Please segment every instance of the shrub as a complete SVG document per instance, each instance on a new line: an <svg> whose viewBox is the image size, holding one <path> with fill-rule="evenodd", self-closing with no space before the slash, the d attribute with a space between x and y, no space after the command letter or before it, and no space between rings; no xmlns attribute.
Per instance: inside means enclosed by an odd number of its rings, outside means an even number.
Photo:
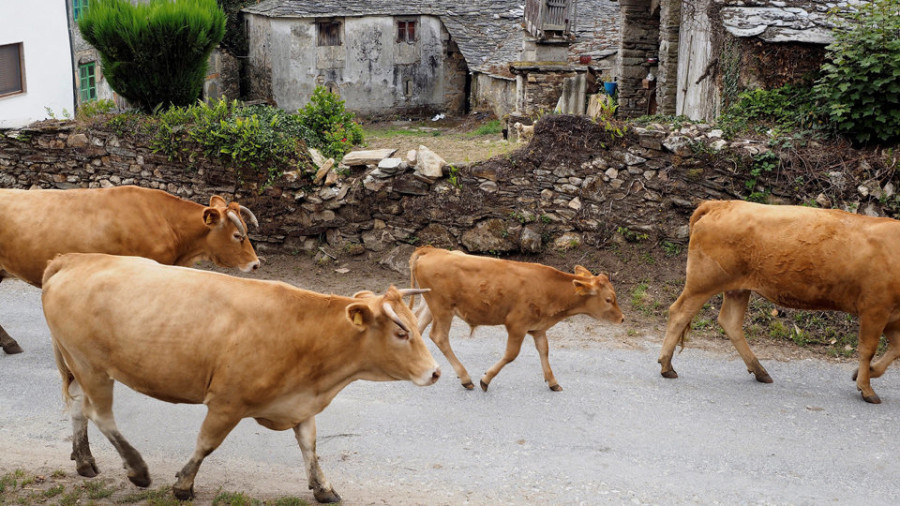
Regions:
<svg viewBox="0 0 900 506"><path fill-rule="evenodd" d="M757 89L741 92L736 100L718 120L718 124L729 137L756 124L767 129L772 127L790 130L823 128L823 122L814 91L811 87L788 85L770 90Z"/></svg>
<svg viewBox="0 0 900 506"><path fill-rule="evenodd" d="M344 101L323 87L317 86L308 104L298 111L299 119L310 131L310 138L306 141L312 147L320 150L325 157L339 159L350 150L352 146L361 143L363 139L362 128L353 119L353 115L345 110Z"/></svg>
<svg viewBox="0 0 900 506"><path fill-rule="evenodd" d="M155 0L134 5L126 0L91 0L91 7L78 19L79 28L86 41L95 47L100 54L103 71L111 87L132 104L148 112L158 106L184 106L192 103L200 97L205 77L208 56L223 38L225 27L225 15L214 0Z"/></svg>
<svg viewBox="0 0 900 506"><path fill-rule="evenodd" d="M264 176L269 183L281 175L285 167L299 167L307 160L305 140L313 136L298 117L269 106L242 107L237 101L229 103L223 99L210 104L202 103L187 107L175 107L156 113L151 122L152 133L151 146L154 151L163 153L171 159L179 158L190 142L202 148L206 156L216 157L241 171L249 167L255 174Z"/></svg>
<svg viewBox="0 0 900 506"><path fill-rule="evenodd" d="M822 75L816 84L815 90L823 102L824 111L837 131L847 135L858 142L885 141L900 139L900 8L895 0L872 0L871 3L860 2L855 4L856 11L849 14L837 23L844 29L835 32L835 42L828 47L828 62L822 66Z"/></svg>

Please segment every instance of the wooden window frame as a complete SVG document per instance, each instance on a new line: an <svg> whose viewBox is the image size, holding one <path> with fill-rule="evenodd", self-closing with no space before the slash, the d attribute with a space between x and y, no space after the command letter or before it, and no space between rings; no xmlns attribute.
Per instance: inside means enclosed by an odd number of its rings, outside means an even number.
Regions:
<svg viewBox="0 0 900 506"><path fill-rule="evenodd" d="M84 103L96 100L97 98L97 91L96 62L92 61L79 64L79 99L80 103ZM91 80L93 80L93 84L89 84ZM85 72L90 69L89 73Z"/></svg>
<svg viewBox="0 0 900 506"><path fill-rule="evenodd" d="M400 43L405 42L412 45L418 41L418 28L419 20L415 18L400 18L396 20L396 25L397 29L395 42Z"/></svg>
<svg viewBox="0 0 900 506"><path fill-rule="evenodd" d="M0 91L0 98L5 98L26 93L27 89L26 84L26 77L24 59L24 42L15 42L17 43L3 44L0 47L14 46L18 46L18 56L19 78L19 89L11 91L5 92Z"/></svg>
<svg viewBox="0 0 900 506"><path fill-rule="evenodd" d="M343 39L342 35L343 21L332 19L325 19L321 20L316 20L317 38L317 47L334 47L343 45ZM327 33L332 29L334 33Z"/></svg>

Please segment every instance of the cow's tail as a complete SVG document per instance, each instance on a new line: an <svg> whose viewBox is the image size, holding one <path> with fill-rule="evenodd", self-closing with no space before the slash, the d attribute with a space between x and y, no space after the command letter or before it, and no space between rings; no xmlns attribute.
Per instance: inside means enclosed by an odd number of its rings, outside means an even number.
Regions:
<svg viewBox="0 0 900 506"><path fill-rule="evenodd" d="M690 234L693 234L696 223L706 215L722 204L722 202L712 201L704 201L697 207L691 216L689 223Z"/></svg>
<svg viewBox="0 0 900 506"><path fill-rule="evenodd" d="M74 376L66 363L56 340L54 338L53 343L53 348L55 360L62 380L62 394L67 407L71 405L73 398L70 391L70 386L74 380Z"/></svg>
<svg viewBox="0 0 900 506"><path fill-rule="evenodd" d="M410 275L410 288L414 289L418 287L416 277L416 264L418 259L421 254L421 248L417 248L412 254L409 261ZM409 307L412 311L414 307L415 295L411 295L409 301Z"/></svg>

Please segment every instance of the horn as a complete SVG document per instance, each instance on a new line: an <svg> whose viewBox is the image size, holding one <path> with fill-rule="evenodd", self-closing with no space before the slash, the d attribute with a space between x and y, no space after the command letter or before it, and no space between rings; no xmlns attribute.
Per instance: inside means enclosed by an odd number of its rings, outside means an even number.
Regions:
<svg viewBox="0 0 900 506"><path fill-rule="evenodd" d="M403 289L399 289L398 291L402 297L416 295L424 293L431 291L430 288L419 289L409 288L405 288Z"/></svg>
<svg viewBox="0 0 900 506"><path fill-rule="evenodd" d="M246 221L251 224L258 229L259 224L257 219L253 213L247 208L241 205L239 205L240 212Z"/></svg>
<svg viewBox="0 0 900 506"><path fill-rule="evenodd" d="M400 320L398 315L386 300L382 305L384 311L398 326L406 332L409 332L409 330L404 323Z"/></svg>
<svg viewBox="0 0 900 506"><path fill-rule="evenodd" d="M238 230L243 237L247 235L244 225L238 217L234 212L230 210L226 212L227 217L233 222Z"/></svg>

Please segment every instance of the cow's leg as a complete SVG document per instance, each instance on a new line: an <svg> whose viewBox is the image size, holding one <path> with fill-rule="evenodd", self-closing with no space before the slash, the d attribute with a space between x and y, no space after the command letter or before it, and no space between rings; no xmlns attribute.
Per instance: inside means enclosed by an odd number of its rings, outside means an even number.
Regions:
<svg viewBox="0 0 900 506"><path fill-rule="evenodd" d="M450 363L461 382L462 386L471 391L474 387L468 372L456 356L450 345L449 338L449 334L450 326L453 316L452 314L439 314L433 313L433 324L429 335L431 339L441 351Z"/></svg>
<svg viewBox="0 0 900 506"><path fill-rule="evenodd" d="M433 320L431 311L423 297L422 299L413 311L413 312L417 319L419 333L423 333L426 328Z"/></svg>
<svg viewBox="0 0 900 506"><path fill-rule="evenodd" d="M205 458L217 448L242 418L226 410L220 410L208 405L208 412L203 422L197 441L194 453L188 462L176 475L177 480L173 487L173 494L180 500L187 500L193 498L194 494L193 487L195 478L200 466Z"/></svg>
<svg viewBox="0 0 900 506"><path fill-rule="evenodd" d="M85 399L83 406L84 414L93 421L98 428L107 438L119 453L128 472L127 476L131 482L140 487L148 487L151 482L147 466L138 451L128 443L118 430L112 411L114 381L103 373L97 374L82 374L78 376L81 383Z"/></svg>
<svg viewBox="0 0 900 506"><path fill-rule="evenodd" d="M878 404L882 401L870 386L871 368L871 361L874 356L880 337L884 330L886 318L879 314L863 313L860 317L860 327L858 339L858 349L859 361L856 380L858 389L866 402Z"/></svg>
<svg viewBox="0 0 900 506"><path fill-rule="evenodd" d="M315 499L321 503L330 503L341 502L340 498L324 475L319 465L316 450L316 426L314 417L310 417L293 428L297 440L300 447L307 473L309 489L313 491Z"/></svg>
<svg viewBox="0 0 900 506"><path fill-rule="evenodd" d="M755 375L757 381L765 383L772 383L772 379L750 348L746 340L743 330L743 324L747 309L751 292L746 290L725 291L723 298L723 303L718 318L719 323L744 361L749 372Z"/></svg>
<svg viewBox="0 0 900 506"><path fill-rule="evenodd" d="M99 470L92 455L89 444L88 437L87 417L84 414L84 405L85 399L80 386L74 379L70 384L68 390L72 400L70 409L72 418L73 435L71 460L75 460L77 473L82 476L89 477L93 477L99 474Z"/></svg>
<svg viewBox="0 0 900 506"><path fill-rule="evenodd" d="M878 359L870 368L870 378L877 378L884 374L889 365L900 356L900 322L894 322L885 328L884 333L888 342L888 347L883 356ZM858 370L853 374L853 379L856 380L858 376Z"/></svg>
<svg viewBox="0 0 900 506"><path fill-rule="evenodd" d="M0 325L0 346L6 354L13 354L22 353L23 349L19 345L14 339L10 337L8 333Z"/></svg>
<svg viewBox="0 0 900 506"><path fill-rule="evenodd" d="M514 329L507 327L508 335L507 346L503 357L484 374L481 380L480 384L483 391L487 391L490 383L503 367L514 360L519 354L526 332L526 330Z"/></svg>
<svg viewBox="0 0 900 506"><path fill-rule="evenodd" d="M675 302L670 306L666 333L658 362L661 366L661 375L666 378L677 378L678 376L671 364L675 348L679 341L683 341L693 317L699 312L703 305L712 295L706 293L698 294L689 292L688 288L685 289Z"/></svg>
<svg viewBox="0 0 900 506"><path fill-rule="evenodd" d="M551 369L549 362L549 348L547 336L545 331L535 331L531 333L533 335L534 342L539 354L543 371L545 381L548 383L550 389L554 391L562 391L563 389L558 383Z"/></svg>

